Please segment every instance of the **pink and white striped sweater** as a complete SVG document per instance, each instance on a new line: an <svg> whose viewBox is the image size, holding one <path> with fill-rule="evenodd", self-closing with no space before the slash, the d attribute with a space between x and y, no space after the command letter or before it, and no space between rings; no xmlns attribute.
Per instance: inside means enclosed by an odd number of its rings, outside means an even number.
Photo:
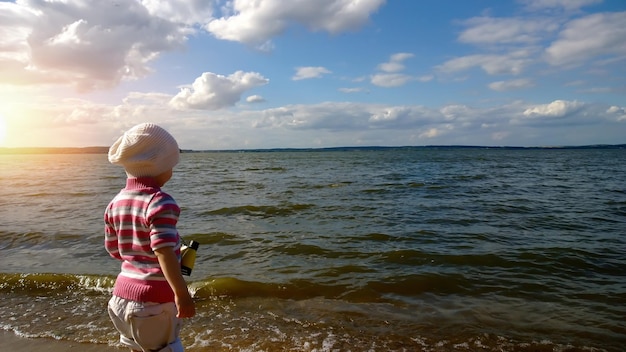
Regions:
<svg viewBox="0 0 626 352"><path fill-rule="evenodd" d="M111 256L122 261L121 271L117 277L113 294L120 297L140 302L151 302L164 303L174 301L174 294L166 279L153 250L172 245L180 262L180 250L181 242L176 226L180 212L180 208L171 196L162 191L154 179L147 177L127 179L126 187L119 192L109 204L104 214L105 230L105 248Z"/></svg>

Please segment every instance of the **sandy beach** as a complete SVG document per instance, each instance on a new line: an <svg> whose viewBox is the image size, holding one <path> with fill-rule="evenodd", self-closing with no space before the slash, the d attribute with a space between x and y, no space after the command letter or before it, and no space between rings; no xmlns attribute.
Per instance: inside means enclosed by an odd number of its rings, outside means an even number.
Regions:
<svg viewBox="0 0 626 352"><path fill-rule="evenodd" d="M125 349L119 349L102 344L90 344L62 341L46 338L25 338L19 337L12 333L5 331L0 331L0 346L2 346L4 351L21 352L49 352L47 351L58 352L76 351L87 352L113 352L128 351Z"/></svg>

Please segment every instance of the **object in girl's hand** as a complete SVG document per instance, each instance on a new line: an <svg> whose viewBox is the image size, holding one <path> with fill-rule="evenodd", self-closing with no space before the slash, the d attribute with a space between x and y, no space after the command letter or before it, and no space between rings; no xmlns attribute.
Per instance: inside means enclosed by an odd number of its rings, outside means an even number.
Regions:
<svg viewBox="0 0 626 352"><path fill-rule="evenodd" d="M199 246L199 243L191 239L189 245L184 244L181 248L181 271L183 275L190 276L194 266L196 257L196 253Z"/></svg>

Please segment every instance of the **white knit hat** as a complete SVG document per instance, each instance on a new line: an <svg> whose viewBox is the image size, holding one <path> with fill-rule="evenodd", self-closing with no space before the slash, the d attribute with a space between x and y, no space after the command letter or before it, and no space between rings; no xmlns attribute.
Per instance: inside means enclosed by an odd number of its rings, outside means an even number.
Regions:
<svg viewBox="0 0 626 352"><path fill-rule="evenodd" d="M111 163L123 166L128 176L133 177L152 177L157 176L167 171L175 166L179 160L179 147L174 137L161 127L151 123L144 123L135 126L126 132L109 148L108 159Z"/></svg>

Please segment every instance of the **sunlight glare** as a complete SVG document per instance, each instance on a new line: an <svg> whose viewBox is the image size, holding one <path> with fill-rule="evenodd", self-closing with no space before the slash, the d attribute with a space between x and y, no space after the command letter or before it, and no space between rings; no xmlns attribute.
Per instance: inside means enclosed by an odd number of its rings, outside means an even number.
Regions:
<svg viewBox="0 0 626 352"><path fill-rule="evenodd" d="M7 133L7 127L5 119L3 115L1 113L0 116L0 146L3 146L4 144Z"/></svg>

